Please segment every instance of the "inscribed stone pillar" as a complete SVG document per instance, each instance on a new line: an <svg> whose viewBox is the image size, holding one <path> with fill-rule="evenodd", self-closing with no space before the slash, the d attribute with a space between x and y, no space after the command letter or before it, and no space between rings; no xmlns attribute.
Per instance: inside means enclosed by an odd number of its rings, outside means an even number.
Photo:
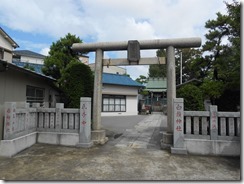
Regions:
<svg viewBox="0 0 244 184"><path fill-rule="evenodd" d="M61 130L62 126L62 116L61 111L64 107L64 104L62 103L56 103L56 107L55 112L56 110L55 120L56 118L55 125L55 129L59 132Z"/></svg>
<svg viewBox="0 0 244 184"><path fill-rule="evenodd" d="M183 98L176 98L175 100L174 98L173 108L173 112L174 118L173 116L174 125L173 146L176 148L183 148L184 146L184 132L183 134L184 128L184 107Z"/></svg>
<svg viewBox="0 0 244 184"><path fill-rule="evenodd" d="M210 105L210 136L211 140L217 140L218 136L218 116L217 111L218 113L217 106L211 105Z"/></svg>
<svg viewBox="0 0 244 184"><path fill-rule="evenodd" d="M91 98L80 98L80 121L79 138L79 142L77 146L80 147L91 147L93 144L91 140Z"/></svg>
<svg viewBox="0 0 244 184"><path fill-rule="evenodd" d="M177 98L173 99L173 110L172 108L173 114L173 147L171 147L171 153L176 154L187 154L187 151L184 144L184 105L183 101L184 102L183 98Z"/></svg>
<svg viewBox="0 0 244 184"><path fill-rule="evenodd" d="M92 126L93 130L100 130L101 128L101 114L102 96L102 72L103 62L102 64L103 56L103 52L101 49L97 49L96 52L95 69L94 87L93 107L93 121Z"/></svg>
<svg viewBox="0 0 244 184"><path fill-rule="evenodd" d="M13 135L15 131L16 117L16 103L14 102L5 102L5 113L4 130L4 140L10 139L12 135Z"/></svg>

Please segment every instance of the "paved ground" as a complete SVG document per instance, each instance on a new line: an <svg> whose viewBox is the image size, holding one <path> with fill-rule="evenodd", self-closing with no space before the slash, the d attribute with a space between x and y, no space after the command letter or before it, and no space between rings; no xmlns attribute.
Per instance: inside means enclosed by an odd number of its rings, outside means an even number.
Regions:
<svg viewBox="0 0 244 184"><path fill-rule="evenodd" d="M0 179L5 180L175 180L240 180L240 159L228 157L215 157L180 155L172 155L167 151L159 149L159 142L160 138L159 134L161 125L165 126L166 117L160 114L154 114L152 115L135 117L135 125L128 128L122 127L117 128L111 125L103 128L110 129L110 133L109 142L103 146L95 146L89 149L85 149L70 147L65 147L41 144L37 144L19 154L12 158L0 158ZM122 119L116 121L126 121Z"/></svg>

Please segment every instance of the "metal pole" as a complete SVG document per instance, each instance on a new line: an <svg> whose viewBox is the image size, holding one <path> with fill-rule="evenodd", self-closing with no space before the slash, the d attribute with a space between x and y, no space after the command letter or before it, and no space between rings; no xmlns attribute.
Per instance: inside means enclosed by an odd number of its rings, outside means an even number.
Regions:
<svg viewBox="0 0 244 184"><path fill-rule="evenodd" d="M102 71L103 67L102 64L103 56L103 52L101 49L97 49L96 52L95 69L94 86L93 106L93 121L92 126L93 130L100 130L101 128L101 114L102 96Z"/></svg>
<svg viewBox="0 0 244 184"><path fill-rule="evenodd" d="M180 84L182 84L182 52L181 50L180 61Z"/></svg>

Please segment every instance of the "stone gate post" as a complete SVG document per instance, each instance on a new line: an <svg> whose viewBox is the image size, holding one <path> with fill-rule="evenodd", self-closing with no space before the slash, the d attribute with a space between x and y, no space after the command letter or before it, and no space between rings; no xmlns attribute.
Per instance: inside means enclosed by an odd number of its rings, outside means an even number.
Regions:
<svg viewBox="0 0 244 184"><path fill-rule="evenodd" d="M13 135L15 131L16 117L16 102L5 102L4 107L5 105L5 110L4 127L4 140L6 140L10 139L12 135Z"/></svg>
<svg viewBox="0 0 244 184"><path fill-rule="evenodd" d="M86 97L84 98L80 98L80 120L79 137L79 143L76 145L79 147L85 147L87 148L92 146L93 144L91 140L91 98Z"/></svg>
<svg viewBox="0 0 244 184"><path fill-rule="evenodd" d="M171 153L178 154L187 154L187 151L185 147L184 140L184 99L182 98L176 98L174 99L173 100L173 110L172 108L173 114L173 147L171 147Z"/></svg>
<svg viewBox="0 0 244 184"><path fill-rule="evenodd" d="M214 105L210 105L210 136L211 140L217 140L218 134L218 119L217 106Z"/></svg>

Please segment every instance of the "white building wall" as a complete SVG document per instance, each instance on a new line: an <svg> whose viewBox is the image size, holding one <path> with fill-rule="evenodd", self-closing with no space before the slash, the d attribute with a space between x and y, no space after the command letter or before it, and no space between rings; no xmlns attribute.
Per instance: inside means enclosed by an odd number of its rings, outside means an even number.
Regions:
<svg viewBox="0 0 244 184"><path fill-rule="evenodd" d="M21 56L21 57L20 61L23 62L25 62L37 64L44 64L44 60L39 58L30 57L26 56Z"/></svg>
<svg viewBox="0 0 244 184"><path fill-rule="evenodd" d="M11 53L4 51L4 53L3 60L8 62L11 63L12 63L12 53Z"/></svg>
<svg viewBox="0 0 244 184"><path fill-rule="evenodd" d="M10 42L4 38L4 36L0 34L0 49L4 49L3 52L3 58L2 58L3 60L11 63L12 61L12 54L13 48Z"/></svg>
<svg viewBox="0 0 244 184"><path fill-rule="evenodd" d="M106 67L108 66L103 66L103 73L105 73L118 74L122 75L126 74L126 69L121 67L116 66L112 66ZM93 63L89 64L89 66L93 72L95 69L95 65L96 64Z"/></svg>
<svg viewBox="0 0 244 184"><path fill-rule="evenodd" d="M137 96L138 94L138 88L136 87L123 86L115 85L111 85L103 84L102 94L115 95L132 95Z"/></svg>
<svg viewBox="0 0 244 184"><path fill-rule="evenodd" d="M110 67L104 66L103 69L103 73L107 73L118 74L122 75L126 74L126 70L123 68L115 66L108 66Z"/></svg>
<svg viewBox="0 0 244 184"><path fill-rule="evenodd" d="M126 96L126 112L101 112L101 116L123 116L138 115L138 107L137 109L138 100L137 96Z"/></svg>
<svg viewBox="0 0 244 184"><path fill-rule="evenodd" d="M138 96L126 96L126 101L128 105L126 106L127 114L128 115L138 115L138 106L137 108L138 104Z"/></svg>
<svg viewBox="0 0 244 184"><path fill-rule="evenodd" d="M102 111L101 116L119 116L123 115L125 116L134 115L138 115L138 107L137 109L138 103L138 88L134 87L125 86L111 85L105 85L107 84L103 85L103 89L102 94L113 95L125 95L126 97L126 112L103 112Z"/></svg>
<svg viewBox="0 0 244 184"><path fill-rule="evenodd" d="M6 37L5 39L1 33L0 35L0 47L1 47L10 51L13 51L13 47L9 41L7 39L6 41Z"/></svg>

